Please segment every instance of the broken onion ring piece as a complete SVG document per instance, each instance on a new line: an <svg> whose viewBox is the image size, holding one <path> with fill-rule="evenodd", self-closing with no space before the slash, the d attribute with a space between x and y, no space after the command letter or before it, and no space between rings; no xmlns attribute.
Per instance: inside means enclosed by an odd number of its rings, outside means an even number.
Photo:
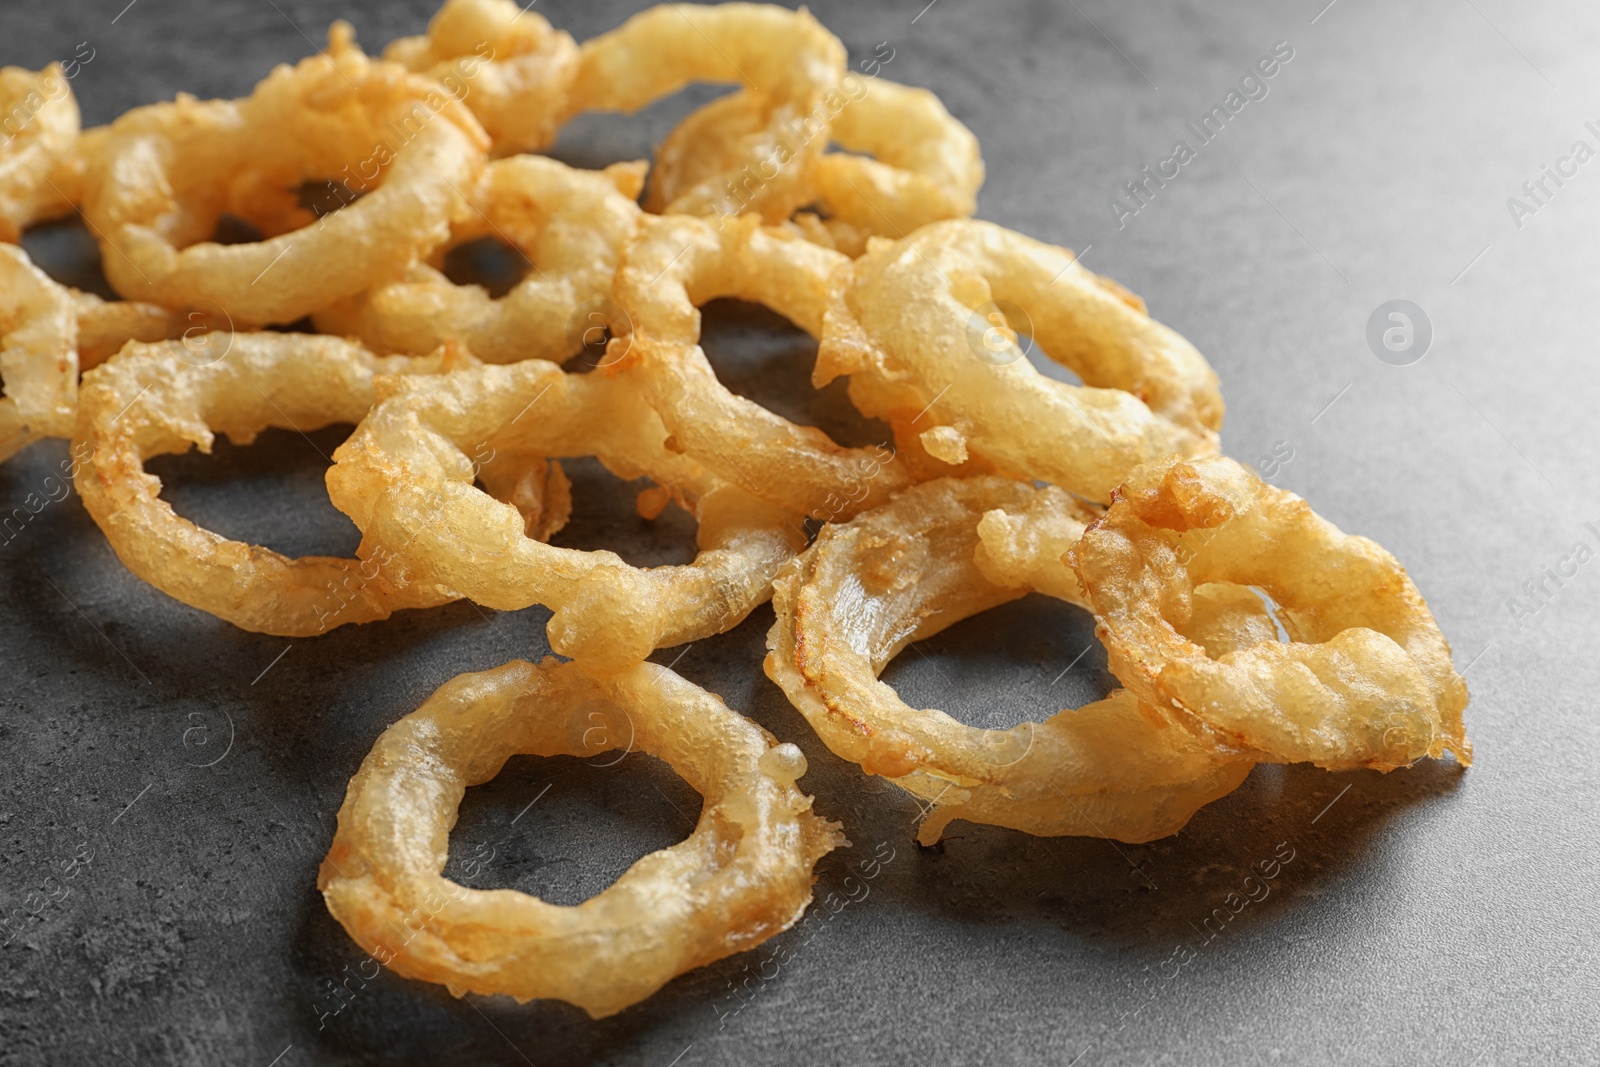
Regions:
<svg viewBox="0 0 1600 1067"><path fill-rule="evenodd" d="M954 220L931 224L899 242L876 241L865 255L836 273L813 381L820 386L843 374L850 374L850 397L863 413L890 421L902 452L926 452L931 463L959 464L967 456L1012 477L1046 480L1082 497L1103 502L1135 464L1169 454L1215 454L1223 408L1215 374L1202 356L1179 335L1147 316L1135 297L1083 270L1072 254L984 221ZM1026 333L1052 358L1075 372L1086 385L1074 386L1048 378L1029 363L1018 341Z"/></svg>
<svg viewBox="0 0 1600 1067"><path fill-rule="evenodd" d="M1201 735L1276 762L1308 761L1330 769L1365 767L1387 770L1451 749L1463 765L1472 759L1461 716L1469 693L1451 663L1450 649L1425 602L1397 559L1367 538L1344 534L1292 493L1269 485L1230 458L1217 458L1150 463L1134 471L1110 508L1068 555L1089 597L1115 674L1125 686ZM1213 620L1194 621L1193 591L1221 584L1262 589L1273 599L1289 642L1256 625L1257 642L1216 656L1185 634L1185 630L1218 632Z"/></svg>
<svg viewBox="0 0 1600 1067"><path fill-rule="evenodd" d="M561 999L603 1018L646 998L677 975L753 947L793 925L809 904L816 861L845 842L838 826L817 816L794 782L806 769L803 755L668 669L648 662L611 678L590 677L577 665L548 659L538 667L516 660L495 670L459 676L382 734L350 783L318 882L330 912L374 959L407 977L447 984L453 992ZM705 799L689 839L639 859L608 888L577 906L557 906L512 889L474 890L443 878L448 836L466 788L492 779L512 754L593 756L624 746L664 759Z"/></svg>
<svg viewBox="0 0 1600 1067"><path fill-rule="evenodd" d="M443 586L497 610L516 610L538 603L555 610L547 630L552 649L602 671L619 671L640 662L653 650L726 631L770 596L772 574L805 543L799 519L717 477L665 445L667 430L630 384L598 374L572 375L545 361L531 360L508 366L487 365L431 379L393 378L379 382L380 402L336 453L327 478L331 500L361 528L367 551L386 550L400 559L395 580ZM473 455L506 451L550 457L593 455L624 480L648 476L697 518L699 553L690 565L635 568L610 551L586 551L550 546L527 538L525 516L474 487Z"/></svg>
<svg viewBox="0 0 1600 1067"><path fill-rule="evenodd" d="M1048 571L1066 569L1054 553L1061 539L1080 532L1096 515L1051 486L1041 490L993 476L933 481L912 487L888 504L821 531L810 549L784 568L774 585L775 624L769 635L765 669L834 753L913 792L931 808L918 839L932 845L952 818L999 825L1041 835L1079 834L1140 843L1177 832L1199 807L1233 790L1249 772L1251 763L1162 722L1128 691L1004 731L968 727L938 709L912 710L877 676L901 649L952 624L1036 590L1058 596L1066 586ZM1046 525L1036 536L1019 532L1014 523ZM995 576L1027 584L995 584Z"/></svg>

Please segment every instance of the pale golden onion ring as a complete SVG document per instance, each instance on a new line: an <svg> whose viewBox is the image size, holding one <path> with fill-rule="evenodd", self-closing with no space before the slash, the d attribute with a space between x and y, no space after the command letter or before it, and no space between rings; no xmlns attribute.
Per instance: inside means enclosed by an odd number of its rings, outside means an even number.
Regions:
<svg viewBox="0 0 1600 1067"><path fill-rule="evenodd" d="M90 292L72 291L77 319L79 370L85 372L99 365L117 353L129 340L147 343L198 335L213 329L226 329L226 322L198 310L174 311L152 304L133 301L107 301Z"/></svg>
<svg viewBox="0 0 1600 1067"><path fill-rule="evenodd" d="M1169 460L1135 469L1108 512L1069 554L1099 621L1113 671L1124 685L1199 734L1277 762L1309 761L1330 769L1365 767L1387 770L1451 749L1461 764L1470 764L1471 750L1461 715L1469 697L1464 681L1452 668L1450 650L1425 602L1397 559L1367 538L1344 534L1292 493L1269 485L1230 458L1183 461ZM1215 583L1260 587L1273 598L1290 642L1261 634L1257 641L1215 658L1182 631L1191 624L1191 592Z"/></svg>
<svg viewBox="0 0 1600 1067"><path fill-rule="evenodd" d="M853 256L861 255L870 236L902 237L933 221L972 216L985 172L976 137L947 111L934 93L881 79L864 80L851 73L842 80L843 104L832 115L831 142L846 151L821 154L812 161L810 201L823 214L821 219L803 213L797 220L803 232L827 246ZM645 207L658 211L686 188L733 169L734 150L761 122L759 97L743 90L711 101L680 121L659 148ZM738 214L744 206L743 191L735 178L722 214Z"/></svg>
<svg viewBox="0 0 1600 1067"><path fill-rule="evenodd" d="M642 164L618 164L602 172L579 170L543 157L521 156L490 163L472 196L470 208L452 230L452 244L491 235L510 243L530 263L530 270L504 297L492 298L482 286L458 286L433 266L413 264L401 279L343 300L314 316L318 330L355 337L376 351L424 354L449 341L459 341L486 363L508 363L534 357L562 363L584 348L584 332L611 324L610 294L622 247L634 232L641 213L634 201L642 175Z"/></svg>
<svg viewBox="0 0 1600 1067"><path fill-rule="evenodd" d="M519 1000L558 998L602 1018L643 1000L679 974L758 945L794 924L810 902L814 864L845 841L839 827L811 812L812 801L794 783L806 770L805 756L670 670L648 662L609 679L587 675L577 664L548 659L538 667L517 660L494 670L458 676L381 735L348 787L335 836L317 879L330 912L372 958L403 976L445 984L455 993L504 994ZM557 906L512 889L473 890L444 878L449 834L466 788L492 779L515 754L595 756L620 747L666 760L704 799L694 832L683 842L640 858L609 888L577 906Z"/></svg>
<svg viewBox="0 0 1600 1067"><path fill-rule="evenodd" d="M429 23L426 35L397 39L384 48L382 58L433 78L464 103L480 121L493 143L493 155L504 156L543 149L554 139L578 65L578 47L570 35L553 28L545 18L510 0L446 0Z"/></svg>
<svg viewBox="0 0 1600 1067"><path fill-rule="evenodd" d="M738 83L760 95L760 125L728 148L726 168L679 191L663 208L670 213L716 215L727 198L729 182L749 180L751 210L774 222L784 220L809 200L808 163L826 147L829 119L837 110L846 55L842 44L805 10L790 11L774 5L735 3L712 5L669 3L645 10L615 29L583 43L580 50L581 64L568 107L569 116L590 110L635 111L695 81Z"/></svg>
<svg viewBox="0 0 1600 1067"><path fill-rule="evenodd" d="M385 619L395 610L436 605L455 598L448 590L426 585L394 586L388 579L388 561L380 554L354 560L312 556L292 560L268 549L227 539L178 516L160 496L161 481L143 469L146 458L198 448L209 453L216 431L243 445L269 426L307 431L342 422L357 423L372 405L374 376L381 372L431 372L445 368L463 357L379 358L343 340L301 334L215 332L154 344L133 344L85 376L72 452L80 464L75 483L87 509L129 571L172 597L247 630L291 637L312 636L341 625Z"/></svg>
<svg viewBox="0 0 1600 1067"><path fill-rule="evenodd" d="M634 335L612 341L619 375L637 383L668 428L675 447L729 481L794 513L843 518L884 501L907 483L906 473L879 450L841 447L817 428L798 426L722 386L699 344L700 305L724 296L763 303L815 337L821 328L828 276L847 262L844 257L782 230L762 227L753 215L731 220L719 226L691 216L648 218L627 250L614 287L619 310L632 325Z"/></svg>
<svg viewBox="0 0 1600 1067"><path fill-rule="evenodd" d="M972 216L985 172L976 137L947 111L938 97L929 90L906 86L880 78L869 81L867 94L835 116L832 141L847 152L825 154L816 161L813 179L817 199L830 227L848 226L860 234L902 237L933 221ZM870 154L870 159L852 153Z"/></svg>
<svg viewBox="0 0 1600 1067"><path fill-rule="evenodd" d="M642 661L652 650L725 632L770 596L772 574L805 543L798 520L666 448L666 429L629 384L600 374L570 375L546 361L531 360L508 366L483 366L432 379L394 378L379 382L379 403L338 450L327 478L331 500L363 531L366 552L387 551L399 559L395 580L453 589L479 603L502 611L543 604L555 610L547 630L552 649L598 670L619 671ZM527 538L525 516L474 487L473 456L503 452L553 457L593 455L622 479L651 478L697 518L699 553L691 565L635 568L610 551L584 551L550 546Z"/></svg>
<svg viewBox="0 0 1600 1067"><path fill-rule="evenodd" d="M121 301L105 301L95 295L62 287L34 266L20 246L0 245L0 378L7 395L0 398L0 462L40 437L70 437L76 421L79 373L103 362L130 340L157 340L179 336L193 327L191 320L153 305Z"/></svg>
<svg viewBox="0 0 1600 1067"><path fill-rule="evenodd" d="M82 214L100 240L106 276L121 295L173 307L216 305L237 325L290 322L390 277L448 238L450 222L480 170L488 140L472 114L431 80L362 55L342 22L330 32L329 52L275 70L243 101L198 101L189 96L133 110L112 124L87 162ZM343 181L361 199L319 219L298 205L299 186L319 179ZM223 213L241 216L274 237L258 242L222 246L209 240Z"/></svg>
<svg viewBox="0 0 1600 1067"><path fill-rule="evenodd" d="M902 648L973 615L1036 590L1078 603L1076 592L1061 577L1060 553L1096 515L1052 486L1041 490L1002 478L983 476L970 479L944 479L911 487L889 504L822 530L809 550L783 569L774 586L775 625L769 635L765 669L834 753L896 783L926 801L931 809L918 834L924 845L935 842L952 818L999 825L1041 835L1076 834L1142 842L1176 833L1199 807L1235 789L1252 764L1169 725L1122 689L1096 703L1002 731L970 728L937 709L912 710L877 676Z"/></svg>
<svg viewBox="0 0 1600 1067"><path fill-rule="evenodd" d="M525 535L537 541L546 541L568 523L572 508L571 485L559 462L539 455L505 451L488 456L478 463L477 480L491 497L511 504L523 517Z"/></svg>
<svg viewBox="0 0 1600 1067"><path fill-rule="evenodd" d="M1181 635L1205 649L1208 656L1215 659L1227 651L1249 648L1261 643L1278 640L1279 633L1276 619L1258 594L1248 587L1230 583L1207 583L1194 586L1188 618L1175 627ZM1076 572L1072 579L1077 586Z"/></svg>
<svg viewBox="0 0 1600 1067"><path fill-rule="evenodd" d="M1188 341L1149 317L1136 297L1081 268L1071 253L983 221L955 220L931 224L899 242L876 241L866 254L832 276L832 293L813 381L819 386L847 373L851 398L862 413L890 421L903 456L924 452L932 469L957 467L970 459L1012 477L1043 480L1102 503L1135 464L1175 452L1187 456L1214 454L1223 408L1215 373ZM1073 386L1047 378L1028 362L1016 338L1029 333L1050 357L1075 372L1086 385Z"/></svg>
<svg viewBox="0 0 1600 1067"><path fill-rule="evenodd" d="M6 393L0 400L0 463L40 437L70 435L76 406L78 385L77 318L71 292L37 269L20 247L0 244L0 378Z"/></svg>
<svg viewBox="0 0 1600 1067"><path fill-rule="evenodd" d="M70 180L80 128L80 110L59 62L36 72L17 67L0 67L0 116L4 121L4 143L0 147L0 241L15 243L27 225L70 212Z"/></svg>

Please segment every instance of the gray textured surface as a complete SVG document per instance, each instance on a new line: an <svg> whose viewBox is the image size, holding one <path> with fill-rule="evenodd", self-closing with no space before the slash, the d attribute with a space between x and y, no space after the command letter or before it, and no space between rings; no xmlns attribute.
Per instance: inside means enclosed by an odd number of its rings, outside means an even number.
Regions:
<svg viewBox="0 0 1600 1067"><path fill-rule="evenodd" d="M1600 564L1588 563L1520 626L1506 602L1600 523L1596 436L1600 162L1589 162L1518 228L1504 202L1600 119L1600 14L1586 4L1430 3L1163 4L903 2L882 6L820 0L813 7L861 59L881 40L896 48L887 76L932 87L980 134L990 170L981 215L1087 252L1088 265L1123 280L1212 358L1230 406L1224 446L1249 462L1287 440L1295 455L1278 478L1343 527L1376 537L1406 561L1469 672L1478 766L1426 765L1387 776L1263 768L1175 838L1142 847L1046 839L960 824L942 853L912 847L913 804L826 754L758 667L767 611L726 637L657 656L807 751L818 809L845 822L857 845L821 865L824 893L883 841L897 851L864 900L831 917L820 909L761 951L686 975L650 1001L600 1024L563 1005L470 999L382 974L334 1016L323 984L362 956L324 911L313 882L345 784L378 732L454 674L544 652L542 610L502 616L459 605L297 643L242 633L166 599L123 572L74 498L50 505L0 551L0 904L9 911L84 844L93 858L0 955L0 1064L641 1063L1425 1064L1454 1067L1597 1060L1595 614ZM89 40L96 56L74 82L89 122L184 89L204 96L241 94L277 60L301 57L335 15L355 18L369 47L422 26L430 4L257 0L210 4L67 0L0 10L4 62L37 66ZM492 842L497 859L473 884L518 886L570 901L598 890L638 856L684 835L697 798L665 769L638 758L606 772L565 761L520 760L469 797L452 844L452 873ZM1098 649L1061 676L1093 636L1081 612L1027 602L961 626L901 657L889 675L909 698L990 726L1085 701L1108 684ZM322 457L297 436L276 433L257 446L161 463L180 511L289 552L350 550L355 533L321 496ZM1281 39L1296 56L1216 139L1120 231L1106 201ZM730 379L767 364L796 387L806 345L760 316L724 308L711 347ZM660 559L685 550L685 530L650 535L599 485L580 480L576 541ZM1363 340L1369 312L1394 297L1425 307L1436 332L1430 353L1411 367L1382 364ZM582 120L560 144L566 158L595 164L642 153L685 103L636 119ZM1173 952L1281 841L1295 850L1271 890L1174 974ZM66 450L44 444L0 469L4 511L43 485ZM617 23L630 4L549 2L538 9L582 38ZM728 987L755 972L753 1001L732 1018ZM836 395L819 398L808 418L845 423ZM34 245L67 270L69 234Z"/></svg>

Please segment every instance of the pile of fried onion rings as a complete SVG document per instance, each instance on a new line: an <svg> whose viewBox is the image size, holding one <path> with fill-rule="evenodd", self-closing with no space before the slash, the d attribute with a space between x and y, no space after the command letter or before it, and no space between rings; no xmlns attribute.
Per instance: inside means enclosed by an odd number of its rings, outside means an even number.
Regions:
<svg viewBox="0 0 1600 1067"><path fill-rule="evenodd" d="M648 656L726 632L772 601L765 669L831 753L908 791L925 810L917 840L933 846L954 819L1028 832L1146 842L1175 833L1264 762L1387 771L1450 752L1467 766L1466 688L1427 604L1395 558L1219 452L1223 399L1209 362L1123 286L1085 270L1072 252L973 218L985 170L975 137L931 92L882 80L809 13L760 4L664 4L582 44L512 0L447 0L426 31L369 57L341 21L321 53L269 72L246 98L204 101L182 94L85 131L62 68L0 70L0 107L27 120L0 149L0 463L42 438L68 439L82 502L128 570L174 599L248 631L303 638L465 598L491 609L547 608L550 658L457 677L383 733L351 781L319 882L331 913L380 964L455 991L565 1000L601 1017L641 1001L679 974L757 945L793 924L809 904L816 863L846 840L797 787L805 756ZM575 908L509 890L472 890L444 878L449 833L466 788L492 778L512 754L589 755L619 747L660 756L705 797L695 832ZM910 708L879 675L902 649L957 622L1035 592L1092 612L1119 687L1092 704L1004 730L977 729L940 710ZM357 427L332 458L327 493L363 535L354 558L292 558L209 531L173 512L145 460L279 428L306 431L343 422ZM847 377L849 401L890 439L862 448L790 420L722 383L701 345L701 307L723 297L761 304L815 340L814 388ZM572 509L564 462L582 456L646 487L636 501L644 520L677 506L697 523L694 561L655 568L551 543ZM537 154L586 111L634 112L697 81L734 87L678 124L653 159L588 171ZM16 242L28 227L76 212L96 239L115 300L67 289L34 266ZM506 244L528 268L505 294L451 280L446 256L483 239ZM1077 385L1025 358L1035 342ZM251 240L218 241L222 225L246 226Z"/></svg>

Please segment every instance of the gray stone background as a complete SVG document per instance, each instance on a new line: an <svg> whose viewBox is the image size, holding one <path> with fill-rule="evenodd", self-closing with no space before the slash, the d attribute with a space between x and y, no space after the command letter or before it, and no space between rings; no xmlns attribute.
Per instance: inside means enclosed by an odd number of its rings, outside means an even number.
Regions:
<svg viewBox="0 0 1600 1067"><path fill-rule="evenodd" d="M855 844L821 863L819 893L831 891L881 843L895 855L861 900L832 915L820 908L762 949L686 975L643 1004L598 1024L567 1005L469 997L380 974L340 1009L326 989L363 956L327 914L313 884L346 783L379 732L454 674L545 653L543 610L501 615L463 604L297 642L240 632L147 588L121 568L74 497L49 505L0 550L0 904L9 914L74 856L90 858L0 954L0 1064L704 1063L1425 1064L1449 1067L1596 1061L1596 562L1533 601L1523 585L1600 536L1596 437L1600 161L1531 202L1521 190L1581 140L1598 148L1600 10L1574 3L1311 1L1282 3L818 2L813 7L861 62L883 41L895 50L884 76L931 87L980 135L989 169L980 215L1084 252L1088 266L1122 280L1212 359L1230 405L1224 447L1247 462L1292 449L1277 478L1343 527L1379 539L1408 565L1468 672L1477 767L1430 763L1387 775L1263 767L1174 838L1138 847L957 825L942 852L913 847L914 803L830 756L759 670L766 609L728 636L656 655L807 752L817 809L844 822ZM352 18L369 48L422 28L432 4L365 0L63 0L0 10L4 62L33 66L93 50L73 83L89 124L172 94L241 95L275 63L307 55L334 17ZM609 769L521 758L465 801L447 873L571 903L599 891L637 857L686 835L699 799L664 766L638 756ZM911 702L994 727L1089 701L1112 685L1085 614L1032 599L958 626L902 655L887 676ZM325 459L345 429L155 462L180 513L289 553L349 553L357 534L322 494ZM731 386L850 439L875 436L834 391L811 396L805 339L759 311L720 305L709 312L707 347ZM562 544L615 547L638 562L684 559L692 535L686 521L639 522L606 474L576 464L578 510ZM1280 40L1294 58L1152 201L1118 225L1109 198L1170 146ZM705 91L693 91L637 117L583 117L565 132L555 154L591 166L643 154ZM1365 339L1370 314L1394 298L1419 304L1434 332L1424 358L1401 367L1377 359ZM1295 853L1271 887L1180 969L1170 961L1251 869L1285 843ZM96 258L70 226L30 234L29 247L62 278L90 282ZM48 442L0 468L0 510L39 490L67 452ZM617 24L637 4L545 1L536 9L582 39ZM737 1015L729 987L747 980L755 994Z"/></svg>

